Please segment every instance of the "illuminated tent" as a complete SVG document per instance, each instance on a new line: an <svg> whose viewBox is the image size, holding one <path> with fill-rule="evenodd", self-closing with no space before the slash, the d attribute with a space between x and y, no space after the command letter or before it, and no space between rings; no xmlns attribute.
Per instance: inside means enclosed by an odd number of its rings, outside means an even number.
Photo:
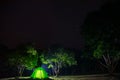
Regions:
<svg viewBox="0 0 120 80"><path fill-rule="evenodd" d="M42 67L39 67L35 69L31 76L32 79L47 79L48 78L48 74L47 73Z"/></svg>

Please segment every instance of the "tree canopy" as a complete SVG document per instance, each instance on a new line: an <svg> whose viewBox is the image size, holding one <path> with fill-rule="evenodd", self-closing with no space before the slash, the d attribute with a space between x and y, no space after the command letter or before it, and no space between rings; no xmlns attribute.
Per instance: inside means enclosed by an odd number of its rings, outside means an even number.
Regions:
<svg viewBox="0 0 120 80"><path fill-rule="evenodd" d="M32 69L36 66L37 66L38 57L37 53L38 54L35 48L31 46L26 45L28 46L24 46L17 48L15 51L14 49L12 53L11 51L11 53L8 57L9 64L13 66L17 67L18 71L20 76L22 76L22 74L25 68L28 69Z"/></svg>
<svg viewBox="0 0 120 80"><path fill-rule="evenodd" d="M49 50L48 54L46 55L44 54L40 56L41 61L45 64L46 64L50 65L47 67L52 68L53 72L54 75L55 73L56 77L59 73L61 68L69 66L76 65L77 63L77 61L76 61L73 53L69 51L67 51L61 48L56 49L58 50L53 51L53 52Z"/></svg>
<svg viewBox="0 0 120 80"><path fill-rule="evenodd" d="M103 6L102 6L100 10L93 12L90 14L89 14L84 23L82 26L82 34L84 38L85 42L85 52L90 54L91 52L92 57L99 59L101 59L105 61L104 64L102 63L100 64L104 65L108 69L115 70L111 68L115 67L113 68L115 68L118 60L120 59L120 49L119 51L120 45L120 35L119 37L120 24L118 20L120 17L119 15L120 13L118 10L120 9L119 2L113 2L115 3L110 3L106 4Z"/></svg>

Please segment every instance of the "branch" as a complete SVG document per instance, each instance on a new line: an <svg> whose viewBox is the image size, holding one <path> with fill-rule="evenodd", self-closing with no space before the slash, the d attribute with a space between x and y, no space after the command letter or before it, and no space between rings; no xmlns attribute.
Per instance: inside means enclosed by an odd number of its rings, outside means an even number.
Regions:
<svg viewBox="0 0 120 80"><path fill-rule="evenodd" d="M100 64L106 68L109 68L107 66L100 61L99 62Z"/></svg>
<svg viewBox="0 0 120 80"><path fill-rule="evenodd" d="M107 54L109 64L111 64L111 61L110 56L111 55Z"/></svg>
<svg viewBox="0 0 120 80"><path fill-rule="evenodd" d="M118 64L118 60L115 64L113 62L114 67L113 65L113 72L115 70Z"/></svg>
<svg viewBox="0 0 120 80"><path fill-rule="evenodd" d="M108 65L108 61L106 57L105 56L104 54L103 57L104 61L105 60L106 65Z"/></svg>

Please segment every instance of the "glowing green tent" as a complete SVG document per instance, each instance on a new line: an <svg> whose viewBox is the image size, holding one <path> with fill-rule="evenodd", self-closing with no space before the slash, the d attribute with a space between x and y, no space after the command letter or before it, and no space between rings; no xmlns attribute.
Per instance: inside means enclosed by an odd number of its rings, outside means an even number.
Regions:
<svg viewBox="0 0 120 80"><path fill-rule="evenodd" d="M47 73L42 67L39 67L35 69L31 76L31 78L36 79L47 79L48 78L48 74Z"/></svg>

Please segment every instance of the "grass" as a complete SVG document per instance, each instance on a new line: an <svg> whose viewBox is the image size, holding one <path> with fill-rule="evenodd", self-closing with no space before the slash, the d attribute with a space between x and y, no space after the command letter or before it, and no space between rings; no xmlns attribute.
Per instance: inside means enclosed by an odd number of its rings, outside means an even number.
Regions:
<svg viewBox="0 0 120 80"><path fill-rule="evenodd" d="M78 75L74 76L70 75L71 76L66 76L52 77L52 76L48 79L43 79L46 80L120 80L120 79L119 75L113 76L109 76L106 74L96 74L94 75ZM10 77L12 78L8 78L0 79L1 80L31 80L33 80L29 78L31 77L19 77L19 79L15 78L17 79L14 78L16 77ZM35 80L39 80L41 79L37 79Z"/></svg>

